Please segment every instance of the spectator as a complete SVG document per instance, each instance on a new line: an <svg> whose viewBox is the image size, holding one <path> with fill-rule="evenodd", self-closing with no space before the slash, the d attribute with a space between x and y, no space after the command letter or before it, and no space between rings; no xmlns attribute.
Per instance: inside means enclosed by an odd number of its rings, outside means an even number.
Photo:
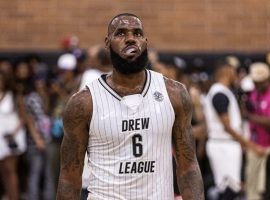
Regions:
<svg viewBox="0 0 270 200"><path fill-rule="evenodd" d="M91 82L96 79L100 77L101 74L108 73L112 70L109 54L107 50L106 50L102 47L98 45L99 46L94 46L89 49L89 52L88 50L90 60L89 61L89 65L88 69L84 72L82 76L80 85L79 89L83 89L87 83Z"/></svg>
<svg viewBox="0 0 270 200"><path fill-rule="evenodd" d="M48 156L48 144L50 140L50 121L49 117L45 114L44 109L43 101L39 95L36 91L36 83L33 78L34 78L31 68L26 62L22 61L17 64L16 68L17 82L20 85L17 87L23 96L24 100L24 118L26 122L28 132L27 149L27 158L29 171L28 174L27 195L27 199L32 200L40 199L49 200L53 199L53 185L51 171ZM40 183L43 183L41 188Z"/></svg>
<svg viewBox="0 0 270 200"><path fill-rule="evenodd" d="M43 101L44 107L45 112L48 113L49 109L49 100L47 83L48 83L49 68L48 67L41 59L37 54L31 54L27 56L27 62L30 67L31 71L32 73L33 71L33 77L35 80L35 84L37 93L39 94Z"/></svg>
<svg viewBox="0 0 270 200"><path fill-rule="evenodd" d="M216 67L215 76L216 82L211 87L206 98L205 108L208 131L208 139L206 147L207 154L209 158L214 177L216 188L219 194L219 199L224 200L236 198L240 193L241 189L241 175L242 153L241 146L247 148L252 148L260 154L260 150L258 147L241 136L242 132L241 128L242 124L239 107L236 98L229 88L234 84L236 77L236 69L225 61L221 61Z"/></svg>
<svg viewBox="0 0 270 200"><path fill-rule="evenodd" d="M78 87L78 82L75 81L75 73L77 62L76 58L73 54L67 53L62 55L58 58L57 67L58 73L55 79L51 80L50 85L50 109L49 114L51 117L52 122L51 131L52 140L50 144L50 162L52 166L52 175L55 186L57 186L59 174L60 158L60 148L62 140L63 135L62 116L62 112L67 100L71 95L77 91Z"/></svg>
<svg viewBox="0 0 270 200"><path fill-rule="evenodd" d="M255 88L251 93L249 97L244 112L244 116L250 121L250 126L251 140L260 146L264 148L270 149L270 84L269 80L270 76L270 71L268 66L264 63L254 63L250 65L250 76L254 82ZM253 153L248 151L247 158L247 196L248 200L270 200L270 179L269 175L270 171L270 167L269 163L270 161L269 150L268 153L268 158L266 155L261 157Z"/></svg>
<svg viewBox="0 0 270 200"><path fill-rule="evenodd" d="M2 71L0 71L0 123L1 121L0 130L0 149L1 147L0 156L0 170L6 195L9 200L19 200L19 182L17 172L17 167L18 155L22 154L26 149L25 131L23 127L23 122L20 116L18 106L15 95L9 76Z"/></svg>
<svg viewBox="0 0 270 200"><path fill-rule="evenodd" d="M0 70L4 72L5 74L11 78L13 78L13 67L11 63L8 58L2 57L4 58L0 58Z"/></svg>

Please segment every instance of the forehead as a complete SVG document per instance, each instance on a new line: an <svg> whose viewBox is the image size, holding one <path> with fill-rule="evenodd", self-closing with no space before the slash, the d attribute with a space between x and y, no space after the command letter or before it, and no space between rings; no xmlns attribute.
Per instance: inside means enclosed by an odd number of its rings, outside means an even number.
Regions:
<svg viewBox="0 0 270 200"><path fill-rule="evenodd" d="M122 16L115 18L112 22L110 28L110 32L114 32L116 29L123 28L138 28L143 29L142 24L142 23L137 17L133 16Z"/></svg>

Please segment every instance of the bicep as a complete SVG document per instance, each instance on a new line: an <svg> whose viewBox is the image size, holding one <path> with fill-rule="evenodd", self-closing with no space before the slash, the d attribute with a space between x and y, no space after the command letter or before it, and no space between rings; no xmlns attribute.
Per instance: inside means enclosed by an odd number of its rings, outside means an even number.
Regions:
<svg viewBox="0 0 270 200"><path fill-rule="evenodd" d="M89 138L88 130L91 111L88 107L92 107L89 104L88 99L83 96L76 97L72 97L67 104L64 111L63 119L64 131L64 135L61 147L61 175L69 179L78 181L81 176L83 168L85 152L86 152L88 142Z"/></svg>
<svg viewBox="0 0 270 200"><path fill-rule="evenodd" d="M180 95L179 100L178 98L179 103L175 105L175 115L176 117L175 122L173 128L173 141L175 152L176 160L177 162L183 169L188 168L191 163L196 162L195 143L192 132L191 120L192 116L192 103L189 95L185 88L181 88Z"/></svg>

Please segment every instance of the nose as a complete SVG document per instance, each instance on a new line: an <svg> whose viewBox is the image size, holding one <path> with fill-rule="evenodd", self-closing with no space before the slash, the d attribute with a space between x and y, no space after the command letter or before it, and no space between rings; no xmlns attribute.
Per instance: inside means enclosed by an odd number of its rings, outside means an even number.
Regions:
<svg viewBox="0 0 270 200"><path fill-rule="evenodd" d="M132 32L128 32L126 36L125 41L127 44L132 44L136 43L135 37L134 36Z"/></svg>

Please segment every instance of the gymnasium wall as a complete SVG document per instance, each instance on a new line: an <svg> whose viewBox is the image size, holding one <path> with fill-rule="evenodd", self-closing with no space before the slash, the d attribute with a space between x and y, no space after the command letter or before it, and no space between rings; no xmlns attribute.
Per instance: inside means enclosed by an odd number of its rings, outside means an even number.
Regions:
<svg viewBox="0 0 270 200"><path fill-rule="evenodd" d="M0 51L49 50L58 50L60 47L60 42L62 38L68 35L77 35L80 39L80 47L85 48L95 44L103 43L106 32L107 25L111 17L121 12L131 12L139 15L144 23L145 29L151 46L159 50L176 52L183 51L229 51L252 52L268 50L270 39L270 0L75 0L0 0L0 6L1 10L0 15Z"/></svg>

